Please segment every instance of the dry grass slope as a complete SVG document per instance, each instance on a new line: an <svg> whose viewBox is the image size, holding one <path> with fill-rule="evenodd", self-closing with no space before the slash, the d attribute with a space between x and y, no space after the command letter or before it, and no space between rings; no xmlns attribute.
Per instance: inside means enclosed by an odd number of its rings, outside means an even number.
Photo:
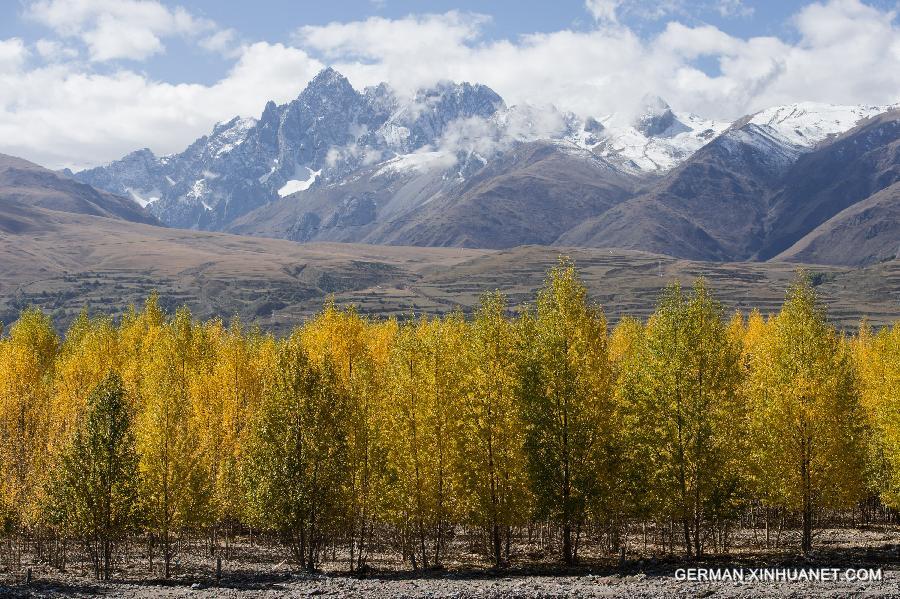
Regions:
<svg viewBox="0 0 900 599"><path fill-rule="evenodd" d="M482 292L498 288L509 294L514 305L532 300L547 270L562 252L573 257L596 300L602 304L613 322L624 314L645 315L651 311L660 288L676 279L688 284L699 275L708 278L717 295L729 308L770 312L777 308L797 265L785 263L700 263L636 251L525 246L502 251L329 243L297 244L289 241L170 229L33 208L24 222L27 232L0 231L0 321L9 323L23 306L37 305L52 313L63 327L86 305L95 313L118 314L131 303L140 303L153 290L159 291L168 308L187 303L198 317L241 315L243 319L280 332L319 310L330 294L341 304L355 303L364 313L384 315L435 314L457 309L472 310ZM810 267L837 323L852 328L864 314L878 324L900 318L900 262L893 260L862 269L838 267Z"/></svg>

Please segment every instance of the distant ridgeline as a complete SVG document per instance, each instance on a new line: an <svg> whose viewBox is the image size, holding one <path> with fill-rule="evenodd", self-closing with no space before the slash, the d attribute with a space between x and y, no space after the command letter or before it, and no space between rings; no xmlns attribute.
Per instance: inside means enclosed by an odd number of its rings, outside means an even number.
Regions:
<svg viewBox="0 0 900 599"><path fill-rule="evenodd" d="M208 539L208 550L242 530L277 538L299 566L313 569L335 551L344 552L351 570L365 568L374 554L392 553L418 570L440 564L453 555L452 539L466 533L485 558L500 566L525 557L522 546L554 551L566 565L588 552L617 552L628 535L690 556L729 551L735 528L780 522L801 529L799 550L810 551L813 527L871 504L896 509L900 500L900 326L846 336L834 331L808 278L800 274L777 315L727 315L700 280L689 290L669 286L647 322L626 317L609 332L603 311L586 300L586 290L571 263L563 259L549 274L535 304L513 318L501 293L486 294L472 319L456 314L407 322L367 318L331 305L283 339L219 319L198 323L185 308L167 316L156 297L118 321L81 315L61 340L40 310L25 310L0 343L0 515L10 539L48 540L50 562L65 562L65 538L84 543L101 578L138 540L154 547L165 576L177 552L191 551L185 539Z"/></svg>
<svg viewBox="0 0 900 599"><path fill-rule="evenodd" d="M137 150L112 163L72 174L81 182L136 201L168 226L309 241L334 241L378 244L502 249L529 244L642 250L695 260L734 261L780 259L819 264L866 265L893 258L900 243L900 179L894 158L900 134L900 106L854 106L802 103L771 107L731 122L711 120L675 110L659 97L648 97L623 114L580 116L550 106L508 105L495 91L482 84L443 82L408 96L384 83L357 91L342 74L328 67L313 78L296 98L284 104L267 103L258 118L237 117L219 124L179 153L158 157L148 149Z"/></svg>

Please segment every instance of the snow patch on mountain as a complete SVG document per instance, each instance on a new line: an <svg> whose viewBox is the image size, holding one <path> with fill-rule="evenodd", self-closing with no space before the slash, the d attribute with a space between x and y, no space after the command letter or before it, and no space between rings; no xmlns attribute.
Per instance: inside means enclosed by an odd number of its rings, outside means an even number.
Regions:
<svg viewBox="0 0 900 599"><path fill-rule="evenodd" d="M689 113L671 112L671 120L665 128L659 128L659 122L655 126L647 124L647 119L640 119L635 123L623 122L619 115L610 115L586 121L583 127L572 135L572 142L579 146L590 150L626 171L634 173L662 173L672 169L688 158L700 148L727 129L730 123L705 119Z"/></svg>
<svg viewBox="0 0 900 599"><path fill-rule="evenodd" d="M295 179L289 180L277 192L280 197L284 197L300 191L304 191L310 188L312 185L322 173L322 169L315 171L310 171L309 179L303 180L299 180Z"/></svg>
<svg viewBox="0 0 900 599"><path fill-rule="evenodd" d="M199 179L194 182L190 190L186 195L186 197L196 201L202 199L207 191L207 184L205 179Z"/></svg>
<svg viewBox="0 0 900 599"><path fill-rule="evenodd" d="M254 118L248 118L237 117L225 123L220 123L215 126L209 142L209 147L211 154L215 157L219 157L230 152L237 146L245 141L250 130L257 125L257 120Z"/></svg>
<svg viewBox="0 0 900 599"><path fill-rule="evenodd" d="M883 113L894 107L860 105L856 106L835 105L809 102L804 102L769 108L754 114L748 122L769 131L775 137L795 146L811 149L831 137L848 131L864 119Z"/></svg>
<svg viewBox="0 0 900 599"><path fill-rule="evenodd" d="M145 197L139 193L139 191L126 186L125 189L131 199L137 203L143 208L145 208L151 204L159 200L160 198L158 194ZM156 193L155 191L150 193Z"/></svg>
<svg viewBox="0 0 900 599"><path fill-rule="evenodd" d="M440 151L422 151L399 155L383 163L376 172L375 176L385 176L394 173L400 173L412 171L422 172L432 170L450 168L457 162L457 158L452 152Z"/></svg>

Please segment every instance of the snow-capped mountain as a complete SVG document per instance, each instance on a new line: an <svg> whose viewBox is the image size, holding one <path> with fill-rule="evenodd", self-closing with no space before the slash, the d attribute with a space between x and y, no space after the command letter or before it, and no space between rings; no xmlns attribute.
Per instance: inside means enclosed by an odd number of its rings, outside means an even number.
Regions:
<svg viewBox="0 0 900 599"><path fill-rule="evenodd" d="M220 229L239 216L278 198L309 189L313 184L334 182L364 167L416 151L439 140L450 125L463 119L487 118L504 107L502 99L490 89L480 85L443 83L417 93L412 99L402 102L386 84L357 92L343 76L330 68L319 73L294 101L279 106L269 101L259 119L237 118L216 125L208 136L201 137L182 153L156 158L149 149L140 150L108 165L76 173L78 180L133 198L170 225L185 228Z"/></svg>
<svg viewBox="0 0 900 599"><path fill-rule="evenodd" d="M144 148L108 165L76 173L77 179L131 198L174 227L223 229L243 215L268 203L318 185L335 184L380 165L374 172L381 176L441 167L441 177L451 184L460 183L517 144L549 140L562 151L578 155L586 151L625 174L635 176L659 174L671 169L728 126L724 123L705 120L690 114L676 113L658 97L649 99L637 119L623 120L615 115L581 119L552 107L506 106L502 98L488 87L477 84L444 82L402 99L386 83L357 92L343 76L329 68L318 74L294 101L279 106L269 101L259 119L238 117L219 124L180 154L158 157Z"/></svg>
<svg viewBox="0 0 900 599"><path fill-rule="evenodd" d="M280 105L269 101L258 119L238 117L218 125L179 154L157 157L148 149L138 150L113 163L74 174L79 180L135 200L170 226L285 237L299 241L322 240L431 245L506 247L523 243L613 245L715 259L743 259L765 250L767 202L802 157L815 153L861 123L896 107L850 106L804 103L768 108L730 124L674 110L660 97L647 96L631 117L617 114L580 117L549 106L507 105L497 93L481 84L443 82L405 97L383 83L358 92L347 79L331 68L321 71L293 101Z"/></svg>
<svg viewBox="0 0 900 599"><path fill-rule="evenodd" d="M767 108L750 116L747 123L756 126L788 144L809 150L832 137L848 131L863 120L891 110L897 106L846 106L807 102Z"/></svg>
<svg viewBox="0 0 900 599"><path fill-rule="evenodd" d="M730 123L704 119L690 113L674 112L666 102L657 96L646 99L638 116L629 122L617 115L610 115L597 119L589 119L582 129L583 133L574 138L575 143L588 148L624 170L637 174L646 173L661 174L670 170L688 158L697 150L724 131Z"/></svg>
<svg viewBox="0 0 900 599"><path fill-rule="evenodd" d="M900 182L900 110L803 104L772 109L741 119L656 183L608 211L586 221L561 236L559 244L641 249L701 260L765 260L781 255L803 255L806 261L824 260L846 264L866 263L894 255L900 234L900 195L879 196L876 210L869 210L865 221L854 211L827 232L839 231L843 238L859 238L857 245L842 247L837 257L822 238L816 240L819 256L791 250L794 244L832 218Z"/></svg>

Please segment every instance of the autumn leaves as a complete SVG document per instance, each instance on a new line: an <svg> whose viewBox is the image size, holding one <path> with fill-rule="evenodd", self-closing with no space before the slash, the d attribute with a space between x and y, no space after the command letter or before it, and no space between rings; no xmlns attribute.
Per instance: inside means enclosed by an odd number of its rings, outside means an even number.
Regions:
<svg viewBox="0 0 900 599"><path fill-rule="evenodd" d="M501 293L487 294L471 319L456 313L441 318L371 319L331 306L282 340L241 325L194 321L186 310L165 316L154 298L119 321L81 316L60 341L42 313L27 310L0 343L0 508L9 535L76 539L92 546L98 575L107 575L117 542L140 539L165 576L186 538L205 538L208 552L227 552L237 532L262 532L282 542L297 565L312 569L338 550L350 570L366 569L374 555L392 551L417 570L444 563L462 533L498 568L515 559L523 541L538 529L548 531L562 563L575 563L587 542L614 551L645 524L669 528L685 556L728 550L731 532L748 509L761 505L797 516L802 528L800 550L810 550L815 519L826 508L846 509L870 494L896 506L900 481L900 327L845 338L830 326L810 284L799 277L779 315L727 316L701 281L690 290L668 287L648 321L625 318L610 331L602 311L591 304L572 264L564 260L551 270L535 304L513 316Z"/></svg>

